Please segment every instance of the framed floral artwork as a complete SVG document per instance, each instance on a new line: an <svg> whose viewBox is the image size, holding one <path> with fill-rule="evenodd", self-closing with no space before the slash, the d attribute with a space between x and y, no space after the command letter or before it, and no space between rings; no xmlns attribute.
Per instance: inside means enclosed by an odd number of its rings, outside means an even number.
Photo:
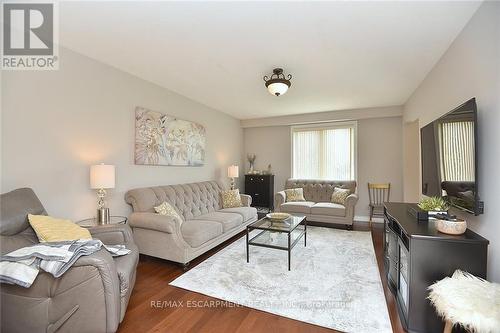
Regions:
<svg viewBox="0 0 500 333"><path fill-rule="evenodd" d="M200 166L204 165L205 156L206 134L205 128L199 124L185 120L179 119L173 116L141 107L137 107L135 111L135 164L146 165L189 166Z"/></svg>

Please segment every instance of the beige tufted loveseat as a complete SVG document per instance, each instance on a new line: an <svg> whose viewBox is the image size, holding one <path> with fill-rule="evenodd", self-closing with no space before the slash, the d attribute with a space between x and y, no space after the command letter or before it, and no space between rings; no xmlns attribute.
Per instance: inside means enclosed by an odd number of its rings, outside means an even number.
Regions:
<svg viewBox="0 0 500 333"><path fill-rule="evenodd" d="M306 215L308 221L345 225L349 228L352 228L354 216L355 206L358 200L357 194L355 194L356 188L356 181L338 181L318 180L288 179L285 185L285 189L299 188L303 188L304 197L306 201L290 202L286 202L286 195L284 191L276 193L275 198L275 210L278 211ZM334 187L338 187L350 190L351 194L347 197L345 205L330 202Z"/></svg>
<svg viewBox="0 0 500 333"><path fill-rule="evenodd" d="M139 248L140 253L173 261L186 265L193 259L235 235L245 229L248 224L257 220L257 210L251 206L251 196L241 194L243 207L222 209L220 192L226 190L221 183L214 181L196 183L140 188L129 190L125 196L126 202L132 205L134 211L130 216L129 220L132 228L135 242ZM182 218L179 219L156 214L154 208L165 201L170 203L177 211Z"/></svg>

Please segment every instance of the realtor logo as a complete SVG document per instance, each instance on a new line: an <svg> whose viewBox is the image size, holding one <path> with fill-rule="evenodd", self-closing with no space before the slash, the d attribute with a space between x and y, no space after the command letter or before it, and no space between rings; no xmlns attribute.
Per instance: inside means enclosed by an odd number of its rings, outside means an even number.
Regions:
<svg viewBox="0 0 500 333"><path fill-rule="evenodd" d="M53 70L58 69L58 35L56 15L56 3L2 3L3 30L2 55L1 68L4 70Z"/></svg>

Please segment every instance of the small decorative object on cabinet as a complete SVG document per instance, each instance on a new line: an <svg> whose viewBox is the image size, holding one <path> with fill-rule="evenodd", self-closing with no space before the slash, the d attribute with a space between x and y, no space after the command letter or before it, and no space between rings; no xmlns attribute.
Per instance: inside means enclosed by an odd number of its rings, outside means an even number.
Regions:
<svg viewBox="0 0 500 333"><path fill-rule="evenodd" d="M256 155L254 154L247 154L247 159L249 163L249 169L248 174L254 174L254 165L256 157Z"/></svg>
<svg viewBox="0 0 500 333"><path fill-rule="evenodd" d="M465 220L458 219L454 216L444 215L437 214L435 224L436 228L439 232L452 235L460 235L464 234L467 228L467 224Z"/></svg>
<svg viewBox="0 0 500 333"><path fill-rule="evenodd" d="M267 169L266 174L271 175L272 173L272 166L273 165L269 164Z"/></svg>
<svg viewBox="0 0 500 333"><path fill-rule="evenodd" d="M273 210L274 198L274 175L262 175L247 174L245 177L245 193L252 197L252 206L257 207L263 207L267 208L269 212Z"/></svg>

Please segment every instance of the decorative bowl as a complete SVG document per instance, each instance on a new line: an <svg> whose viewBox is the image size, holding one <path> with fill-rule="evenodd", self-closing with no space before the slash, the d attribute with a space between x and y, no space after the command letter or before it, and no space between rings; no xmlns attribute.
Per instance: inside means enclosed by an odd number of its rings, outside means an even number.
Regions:
<svg viewBox="0 0 500 333"><path fill-rule="evenodd" d="M267 218L271 220L278 221L283 221L287 219L291 216L290 214L286 213L276 212L278 213L270 213L266 215Z"/></svg>
<svg viewBox="0 0 500 333"><path fill-rule="evenodd" d="M467 224L465 220L444 220L439 219L435 220L435 225L437 230L442 233L453 235L459 235L464 234L467 228Z"/></svg>

